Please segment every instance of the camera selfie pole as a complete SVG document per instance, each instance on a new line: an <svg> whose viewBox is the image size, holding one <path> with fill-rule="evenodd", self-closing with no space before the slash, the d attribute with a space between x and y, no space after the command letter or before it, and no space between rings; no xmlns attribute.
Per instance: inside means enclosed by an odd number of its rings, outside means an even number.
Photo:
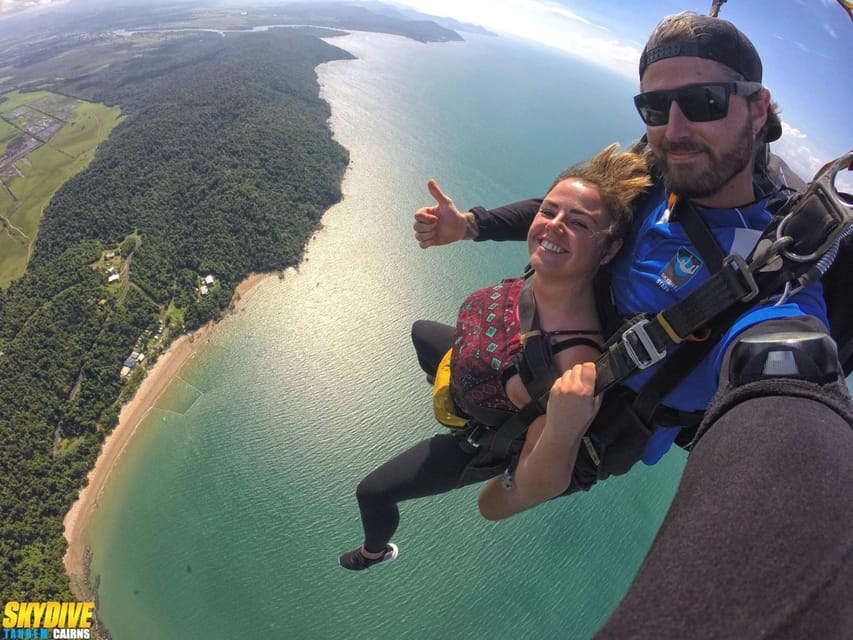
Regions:
<svg viewBox="0 0 853 640"><path fill-rule="evenodd" d="M722 6L727 0L713 0L711 8L708 15L715 18L718 17L719 12Z"/></svg>

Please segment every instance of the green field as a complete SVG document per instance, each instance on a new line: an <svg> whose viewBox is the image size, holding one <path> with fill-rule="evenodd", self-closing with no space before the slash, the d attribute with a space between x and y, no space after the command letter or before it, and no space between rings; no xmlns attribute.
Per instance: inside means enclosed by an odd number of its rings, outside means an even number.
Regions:
<svg viewBox="0 0 853 640"><path fill-rule="evenodd" d="M18 201L13 201L5 191L0 192L0 214L7 222L0 221L0 287L4 287L24 273L43 212L53 195L63 183L87 167L93 158L98 145L105 140L121 118L120 108L82 102L75 107L73 119L62 127L49 141L15 164L23 176L4 180ZM46 92L24 93L12 92L4 96L8 99L0 104L0 113L8 112L23 104L39 103L42 110L49 112L52 105L61 105L67 98ZM6 129L0 128L0 142Z"/></svg>
<svg viewBox="0 0 853 640"><path fill-rule="evenodd" d="M18 129L4 120L0 120L0 154L4 153L9 142L21 132Z"/></svg>
<svg viewBox="0 0 853 640"><path fill-rule="evenodd" d="M12 111L22 105L27 105L52 95L45 91L40 91L29 93L24 93L17 91L13 91L3 95L4 100L0 104L0 113L5 114Z"/></svg>

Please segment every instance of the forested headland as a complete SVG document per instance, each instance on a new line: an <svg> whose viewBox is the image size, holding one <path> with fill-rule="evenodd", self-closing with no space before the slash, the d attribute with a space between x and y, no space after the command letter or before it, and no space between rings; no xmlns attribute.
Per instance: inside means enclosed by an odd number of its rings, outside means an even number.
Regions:
<svg viewBox="0 0 853 640"><path fill-rule="evenodd" d="M46 208L27 273L0 294L0 475L0 600L73 600L63 563L63 519L94 462L104 437L115 424L121 404L142 373L120 376L121 365L131 351L145 350L154 355L173 337L220 316L231 300L235 286L251 273L276 271L295 264L324 211L341 198L340 184L349 156L328 131L329 107L319 99L315 66L349 55L310 34L291 29L250 34L197 35L166 40L165 44L97 71L40 84L39 88L121 108L124 117L88 167L60 189ZM108 285L105 258L115 252L121 282ZM200 285L208 274L216 280L203 296Z"/></svg>

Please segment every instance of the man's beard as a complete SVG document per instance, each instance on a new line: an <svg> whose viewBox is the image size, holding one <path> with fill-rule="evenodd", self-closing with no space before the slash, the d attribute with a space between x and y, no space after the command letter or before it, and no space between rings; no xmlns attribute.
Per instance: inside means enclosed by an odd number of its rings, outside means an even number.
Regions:
<svg viewBox="0 0 853 640"><path fill-rule="evenodd" d="M724 150L719 156L712 150L704 145L687 141L683 142L662 142L660 152L655 154L664 174L669 190L681 197L690 198L704 198L713 196L748 166L753 157L754 149L754 141L750 123L748 118L739 135L734 138L733 146ZM710 167L703 169L679 166L674 168L669 166L666 155L667 151L700 151L705 153L710 160Z"/></svg>

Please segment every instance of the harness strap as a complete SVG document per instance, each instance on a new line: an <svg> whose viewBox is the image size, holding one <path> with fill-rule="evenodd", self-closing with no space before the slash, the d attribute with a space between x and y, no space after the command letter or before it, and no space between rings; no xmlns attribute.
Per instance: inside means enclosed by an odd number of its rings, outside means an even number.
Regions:
<svg viewBox="0 0 853 640"><path fill-rule="evenodd" d="M752 301L758 294L759 288L744 259L735 253L724 258L721 270L679 302L657 314L639 314L630 319L607 346L607 350L596 362L597 373L596 394L607 390L639 369L644 369L662 360L666 355L667 347L684 341L697 331L704 328L723 311L737 305Z"/></svg>
<svg viewBox="0 0 853 640"><path fill-rule="evenodd" d="M654 365L665 357L669 346L681 343L698 330L715 323L723 324L722 314L729 318L750 309L760 293L763 299L777 295L784 287L786 295L793 285L800 289L818 278L831 266L830 250L853 225L853 210L846 196L839 193L833 182L838 171L853 165L853 150L823 167L803 194L790 198L774 213L775 221L766 229L753 254L749 264L739 255L731 254L723 258L720 270L678 303L657 314L639 314L614 337L607 350L596 363L597 370L596 393L605 391L638 370Z"/></svg>
<svg viewBox="0 0 853 640"><path fill-rule="evenodd" d="M709 340L702 342L690 342L685 344L670 356L666 360L637 395L632 404L638 416L648 425L655 424L663 426L693 426L679 422L694 422L689 413L663 406L662 402L696 367L712 349L717 340ZM699 417L704 412L698 412Z"/></svg>
<svg viewBox="0 0 853 640"><path fill-rule="evenodd" d="M524 406L496 430L489 445L490 451L493 455L508 458L521 450L521 438L526 432L530 424L538 417L544 414L547 405L548 393L546 392L543 397L536 398Z"/></svg>
<svg viewBox="0 0 853 640"><path fill-rule="evenodd" d="M601 352L602 348L600 343L589 338L583 337L577 337L562 341L551 347L551 351L554 355L574 346L587 346ZM585 332L589 334L593 332Z"/></svg>
<svg viewBox="0 0 853 640"><path fill-rule="evenodd" d="M524 385L530 396L535 401L546 395L554 381L561 374L553 363L550 340L543 335L539 321L533 291L533 273L531 269L525 275L525 281L519 294L518 303L518 309L523 351L515 360L515 364ZM544 404L541 409L544 413Z"/></svg>
<svg viewBox="0 0 853 640"><path fill-rule="evenodd" d="M664 426L697 427L704 412L685 412L661 405L664 400L699 364L710 352L721 337L722 332L708 330L703 340L686 342L659 367L655 374L637 395L632 404L638 416L647 424L657 424ZM719 273L725 260L725 254L697 208L687 200L681 199L672 204L672 218L681 223L693 246L697 250L709 271L713 274Z"/></svg>
<svg viewBox="0 0 853 640"><path fill-rule="evenodd" d="M699 364L709 354L724 332L749 305L737 298L744 289L736 288L733 295L731 285L737 287L738 281L732 281L723 270L731 263L697 209L689 201L680 200L670 204L673 219L681 223L693 246L697 250L712 276L703 293L689 297L653 318L645 314L636 315L616 335L626 341L625 346L616 341L608 345L608 351L597 364L606 363L607 367L598 373L599 379L615 378L617 382L633 372L637 354L644 352L661 359L670 345L684 343L660 365L654 375L630 401L631 408L645 425L681 427L676 444L688 449L704 414L704 411L688 412L665 406L663 401ZM707 323L720 309L719 304L728 305L728 310L709 327ZM705 334L701 340L684 341L699 329Z"/></svg>
<svg viewBox="0 0 853 640"><path fill-rule="evenodd" d="M491 428L497 428L515 413L511 412L492 408L475 406L467 410L463 415L471 418L478 423Z"/></svg>
<svg viewBox="0 0 853 640"><path fill-rule="evenodd" d="M698 329L706 329L703 341L691 341L684 344L660 366L652 378L634 398L631 405L640 419L647 425L676 426L691 429L697 427L703 412L686 412L663 406L663 401L708 354L721 336L722 331L709 331L706 323L719 309L737 302L743 290L722 271L729 263L721 247L695 206L686 199L675 200L673 195L670 202L671 219L680 223L711 274L713 278L700 295L691 296L652 319L645 315L635 316L618 334L626 342L609 344L608 351L596 364L607 363L605 367L597 373L603 388L607 388L609 379L618 381L634 372L638 354L649 354L648 360L656 361L664 356L668 346L681 343ZM724 321L716 326L729 326Z"/></svg>
<svg viewBox="0 0 853 640"><path fill-rule="evenodd" d="M545 332L547 336L554 340L556 337L569 335L576 336L582 336L590 334L601 335L601 331L597 329L584 329L582 330L558 330Z"/></svg>
<svg viewBox="0 0 853 640"><path fill-rule="evenodd" d="M699 253L710 273L716 273L721 271L726 254L722 249L705 221L697 209L689 200L683 198L677 200L671 210L671 219L679 222L685 230L692 244Z"/></svg>
<svg viewBox="0 0 853 640"><path fill-rule="evenodd" d="M578 337L559 342L551 345L551 353L554 355L574 346L587 346L596 350L600 353L602 349L600 342L584 337ZM515 375L521 375L516 362L511 362L503 371L501 375L502 384L506 386L508 380ZM589 334L594 333L593 331L584 331L581 333ZM531 375L529 371L525 371L526 375Z"/></svg>
<svg viewBox="0 0 853 640"><path fill-rule="evenodd" d="M532 288L532 271L527 271L525 282L519 294L518 308L521 333L524 346L523 351L516 360L515 365L532 400L501 424L494 432L488 446L491 455L506 456L514 455L520 451L522 444L522 439L532 421L545 413L551 387L561 373L553 361L553 355L574 346L585 345L601 350L600 344L589 338L583 337L570 338L555 345L551 345L551 339L541 331ZM574 331L561 332L567 334L578 333ZM594 333L589 330L582 333Z"/></svg>

